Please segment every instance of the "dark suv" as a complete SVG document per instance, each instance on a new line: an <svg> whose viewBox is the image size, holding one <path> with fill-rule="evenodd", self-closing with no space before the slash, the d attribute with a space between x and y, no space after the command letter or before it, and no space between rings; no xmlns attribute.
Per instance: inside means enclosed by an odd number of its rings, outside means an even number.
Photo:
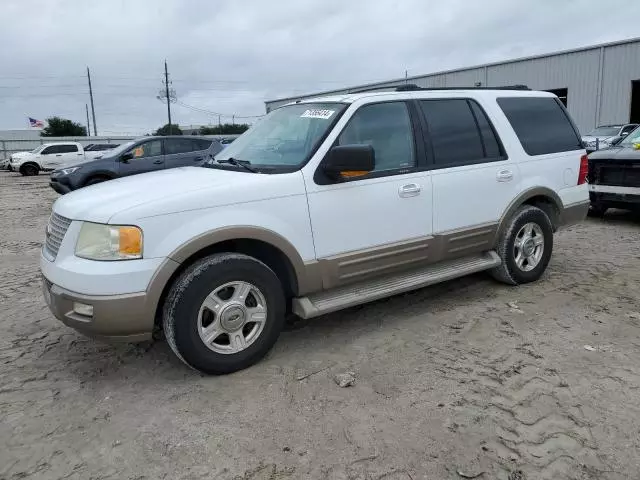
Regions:
<svg viewBox="0 0 640 480"><path fill-rule="evenodd" d="M224 148L217 140L192 136L166 136L164 137L145 137L124 144L91 161L78 164L59 169L51 173L50 180L50 185L57 193L64 194L82 187L125 176L165 169L184 166L202 166L209 158L214 156Z"/></svg>

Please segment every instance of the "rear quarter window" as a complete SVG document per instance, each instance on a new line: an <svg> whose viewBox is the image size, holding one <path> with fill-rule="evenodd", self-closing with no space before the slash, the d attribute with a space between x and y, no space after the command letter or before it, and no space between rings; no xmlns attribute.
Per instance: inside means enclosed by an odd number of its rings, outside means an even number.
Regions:
<svg viewBox="0 0 640 480"><path fill-rule="evenodd" d="M533 156L579 150L583 148L581 140L566 111L556 98L548 97L505 97L496 99L499 105L505 114L527 154Z"/></svg>

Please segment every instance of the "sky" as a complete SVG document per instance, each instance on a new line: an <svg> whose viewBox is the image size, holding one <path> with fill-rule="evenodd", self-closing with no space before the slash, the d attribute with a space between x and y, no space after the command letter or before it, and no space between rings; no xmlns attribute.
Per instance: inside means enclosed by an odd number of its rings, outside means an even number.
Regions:
<svg viewBox="0 0 640 480"><path fill-rule="evenodd" d="M165 58L177 100L172 106L172 121L181 125L217 124L223 122L250 123L265 112L265 100L403 77L457 68L640 36L640 2L589 0L271 0L2 0L0 19L0 130L28 128L27 116L43 120L55 114L86 125L85 105L89 102L86 68L91 70L98 135L147 134L167 122L167 108L157 97L162 85Z"/></svg>

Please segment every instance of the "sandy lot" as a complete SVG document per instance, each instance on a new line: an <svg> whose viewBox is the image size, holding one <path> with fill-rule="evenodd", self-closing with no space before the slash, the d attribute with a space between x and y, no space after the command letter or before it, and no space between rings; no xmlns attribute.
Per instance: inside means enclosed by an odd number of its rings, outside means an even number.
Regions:
<svg viewBox="0 0 640 480"><path fill-rule="evenodd" d="M287 330L267 358L253 368L225 377L202 377L180 364L163 341L143 346L101 344L78 335L50 316L40 293L38 258L46 221L56 195L47 185L47 177L27 178L1 171L0 184L0 479L392 479L640 479L640 219L617 211L602 220L591 220L557 234L552 263L545 278L536 284L512 289L479 275L320 318ZM356 385L339 389L332 377L348 370L356 373Z"/></svg>

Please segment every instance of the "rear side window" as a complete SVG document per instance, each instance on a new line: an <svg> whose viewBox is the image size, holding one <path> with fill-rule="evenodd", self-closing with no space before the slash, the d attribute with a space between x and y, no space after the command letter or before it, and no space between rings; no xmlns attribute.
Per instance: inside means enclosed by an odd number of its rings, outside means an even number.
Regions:
<svg viewBox="0 0 640 480"><path fill-rule="evenodd" d="M61 153L65 153L78 152L78 146L76 145L61 145L59 150Z"/></svg>
<svg viewBox="0 0 640 480"><path fill-rule="evenodd" d="M499 98L497 102L505 114L519 139L526 153L532 156L578 150L583 148L581 141L567 114L560 104L557 99L549 97L510 97L506 98Z"/></svg>
<svg viewBox="0 0 640 480"><path fill-rule="evenodd" d="M497 137L483 110L473 101L465 99L445 99L443 100L425 100L420 102L421 108L426 118L436 166L443 167L486 162L503 158Z"/></svg>
<svg viewBox="0 0 640 480"><path fill-rule="evenodd" d="M194 140L195 146L195 150L206 150L210 147L212 142L211 140L196 139Z"/></svg>
<svg viewBox="0 0 640 480"><path fill-rule="evenodd" d="M173 154L186 153L198 150L194 139L185 138L179 139L172 138L165 140L165 146L167 154Z"/></svg>

